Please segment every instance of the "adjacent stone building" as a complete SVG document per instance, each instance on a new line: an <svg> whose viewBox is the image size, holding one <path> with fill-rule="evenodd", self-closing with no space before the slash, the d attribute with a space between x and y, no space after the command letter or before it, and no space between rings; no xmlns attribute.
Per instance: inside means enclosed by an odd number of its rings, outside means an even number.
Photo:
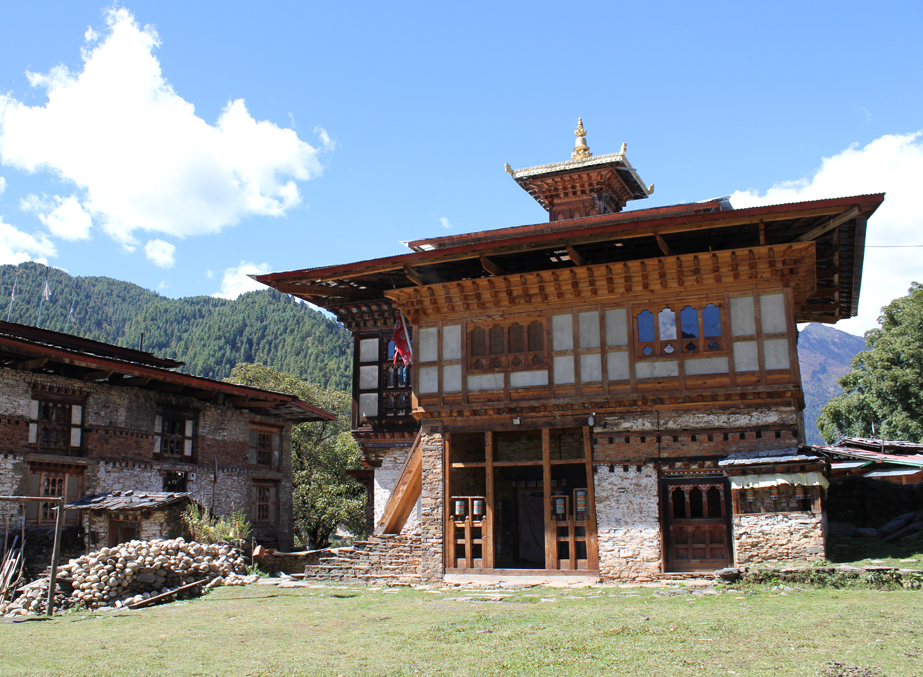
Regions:
<svg viewBox="0 0 923 677"><path fill-rule="evenodd" d="M143 352L22 325L0 322L0 495L66 496L73 502L87 496L176 495L184 500L159 500L154 507L105 513L94 510L67 510L64 525L84 532L86 547L113 545L129 538L176 527L175 514L165 521L162 508L172 511L191 500L222 515L240 509L250 517L256 539L272 547L291 549L293 539L292 506L291 424L334 419L334 415L311 406L293 396L175 372L182 363ZM47 503L0 503L0 529L52 527L55 516Z"/></svg>
<svg viewBox="0 0 923 677"><path fill-rule="evenodd" d="M571 160L506 172L549 212L549 222L407 242L410 253L348 264L262 275L259 281L332 311L355 335L353 432L374 475L375 557L353 567L369 579L382 574L381 554L391 534L397 550L421 539L413 576L430 581L449 575L579 574L608 579L646 580L677 572L698 572L771 559L813 559L824 555L826 459L804 448L803 397L797 352L797 322L835 322L857 312L866 224L885 197L877 194L737 210L725 199L623 212L627 203L652 194L625 154L591 155L581 121ZM403 318L412 331L412 361L395 342L395 323Z"/></svg>

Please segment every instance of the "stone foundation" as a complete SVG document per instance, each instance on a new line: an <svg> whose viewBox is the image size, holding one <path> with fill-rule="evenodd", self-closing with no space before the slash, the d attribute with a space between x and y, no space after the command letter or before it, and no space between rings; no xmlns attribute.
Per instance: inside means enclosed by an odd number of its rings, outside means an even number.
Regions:
<svg viewBox="0 0 923 677"><path fill-rule="evenodd" d="M787 513L734 516L732 523L733 533L734 559L737 566L761 562L785 560L817 560L825 558L825 519L821 514L799 512Z"/></svg>
<svg viewBox="0 0 923 677"><path fill-rule="evenodd" d="M435 581L442 580L445 571L444 560L444 481L443 473L444 434L433 426L425 426L422 431L422 480L420 526L421 549L420 575L424 580Z"/></svg>
<svg viewBox="0 0 923 677"><path fill-rule="evenodd" d="M376 535L365 541L357 542L351 547L319 551L327 556L321 556L317 564L308 564L305 568L305 579L337 580L347 582L362 582L380 584L408 584L420 582L422 554L420 534Z"/></svg>
<svg viewBox="0 0 923 677"><path fill-rule="evenodd" d="M600 578L605 579L644 581L654 580L661 572L661 535L658 506L658 475L652 465L644 465L639 473L633 465L625 473L620 465L610 472L604 466L599 468L594 476L597 514Z"/></svg>

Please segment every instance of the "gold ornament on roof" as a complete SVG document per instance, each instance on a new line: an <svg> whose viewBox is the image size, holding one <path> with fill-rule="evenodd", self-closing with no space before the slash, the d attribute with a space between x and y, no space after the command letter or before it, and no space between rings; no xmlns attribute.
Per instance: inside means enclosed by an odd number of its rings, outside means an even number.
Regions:
<svg viewBox="0 0 923 677"><path fill-rule="evenodd" d="M572 153L572 159L577 160L586 159L592 157L592 155L586 142L585 137L587 132L583 126L582 117L578 119L578 128L574 133L577 138L574 149Z"/></svg>

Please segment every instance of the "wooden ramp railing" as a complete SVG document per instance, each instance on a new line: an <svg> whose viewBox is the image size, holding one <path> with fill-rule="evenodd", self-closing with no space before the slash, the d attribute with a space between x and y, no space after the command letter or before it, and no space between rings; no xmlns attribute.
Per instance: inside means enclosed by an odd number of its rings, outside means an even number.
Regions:
<svg viewBox="0 0 923 677"><path fill-rule="evenodd" d="M421 493L422 487L422 429L417 435L403 467L397 482L385 507L384 513L375 530L375 535L392 534L400 534Z"/></svg>

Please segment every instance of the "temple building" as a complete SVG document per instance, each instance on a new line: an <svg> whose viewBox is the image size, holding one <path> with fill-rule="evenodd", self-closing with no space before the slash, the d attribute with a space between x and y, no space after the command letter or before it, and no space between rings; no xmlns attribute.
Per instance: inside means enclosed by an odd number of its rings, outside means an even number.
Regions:
<svg viewBox="0 0 923 677"><path fill-rule="evenodd" d="M826 550L824 506L829 461L802 445L804 400L797 356L798 322L834 323L857 312L867 220L885 199L878 194L734 210L726 198L657 208L624 210L630 201L647 199L653 191L627 159L625 144L617 154L592 155L581 119L571 160L506 172L548 212L550 222L408 242L410 253L348 264L258 276L259 281L331 311L355 336L353 431L369 468L376 559L366 577L388 565L388 543L410 579L437 580L449 575L579 575L601 579L649 580L677 572L701 572L766 560L822 558ZM395 322L404 318L412 340L412 360L394 342Z"/></svg>

